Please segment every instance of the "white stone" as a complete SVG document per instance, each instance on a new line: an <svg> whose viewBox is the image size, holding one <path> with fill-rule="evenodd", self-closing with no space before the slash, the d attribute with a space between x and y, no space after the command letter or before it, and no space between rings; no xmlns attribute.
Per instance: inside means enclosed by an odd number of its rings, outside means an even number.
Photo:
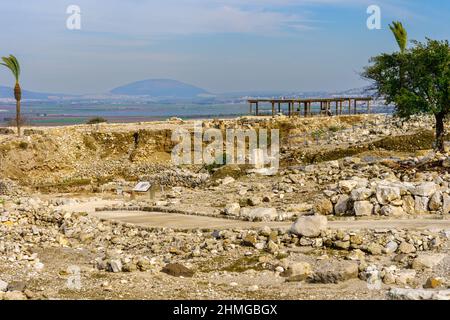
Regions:
<svg viewBox="0 0 450 320"><path fill-rule="evenodd" d="M401 199L400 187L384 185L379 185L376 190L376 196L379 203L383 205L389 204L391 202L396 200Z"/></svg>
<svg viewBox="0 0 450 320"><path fill-rule="evenodd" d="M231 204L227 204L224 209L224 214L234 216L239 216L240 211L240 207L239 203L229 203Z"/></svg>
<svg viewBox="0 0 450 320"><path fill-rule="evenodd" d="M415 196L415 213L418 214L423 214L428 212L428 206L429 200L427 197Z"/></svg>
<svg viewBox="0 0 450 320"><path fill-rule="evenodd" d="M405 213L402 207L398 206L388 205L386 205L381 208L381 214L385 216L400 216L405 214Z"/></svg>
<svg viewBox="0 0 450 320"><path fill-rule="evenodd" d="M0 279L0 292L5 292L7 291L8 283Z"/></svg>
<svg viewBox="0 0 450 320"><path fill-rule="evenodd" d="M228 176L226 177L222 180L222 184L225 185L232 183L236 180L235 179L231 177Z"/></svg>
<svg viewBox="0 0 450 320"><path fill-rule="evenodd" d="M115 273L123 271L122 270L122 265L121 261L117 259L118 260L111 260L109 263L109 269L110 271Z"/></svg>
<svg viewBox="0 0 450 320"><path fill-rule="evenodd" d="M321 232L327 228L327 218L324 216L303 216L298 218L298 219L291 227L290 231L295 234L302 236L309 237L315 237L319 236Z"/></svg>
<svg viewBox="0 0 450 320"><path fill-rule="evenodd" d="M436 191L431 197L428 205L430 210L433 211L437 211L442 207L443 201L443 197L441 192L440 191Z"/></svg>
<svg viewBox="0 0 450 320"><path fill-rule="evenodd" d="M398 250L398 246L397 242L393 241L391 241L387 243L384 249L384 252L388 254L396 252L397 248Z"/></svg>
<svg viewBox="0 0 450 320"><path fill-rule="evenodd" d="M449 195L446 193L444 193L443 196L443 204L442 211L443 209L443 214L447 214L450 213L450 195Z"/></svg>
<svg viewBox="0 0 450 320"><path fill-rule="evenodd" d="M396 284L401 285L407 285L414 281L416 277L416 271L414 270L408 269L404 269L402 270L398 270L396 273L396 278L395 280Z"/></svg>
<svg viewBox="0 0 450 320"><path fill-rule="evenodd" d="M302 276L306 277L313 272L310 264L306 262L296 262L291 264L287 267L285 274L284 272L284 276L289 276L287 277L294 276Z"/></svg>
<svg viewBox="0 0 450 320"><path fill-rule="evenodd" d="M450 290L444 290L438 291L432 290L416 289L396 288L392 288L389 293L390 296L395 299L408 300L450 300Z"/></svg>
<svg viewBox="0 0 450 320"><path fill-rule="evenodd" d="M432 269L437 265L442 262L446 255L444 254L430 254L426 253L428 254L421 254L416 258L414 260L412 264L413 269L419 270L426 269Z"/></svg>
<svg viewBox="0 0 450 320"><path fill-rule="evenodd" d="M241 208L240 213L241 217L242 217L251 221L272 221L276 220L280 217L279 216L276 209L274 208L264 208L260 207L262 208Z"/></svg>
<svg viewBox="0 0 450 320"><path fill-rule="evenodd" d="M417 196L425 197L429 197L435 193L437 191L438 187L434 182L424 182L417 186L416 187L413 191L412 193Z"/></svg>
<svg viewBox="0 0 450 320"><path fill-rule="evenodd" d="M367 200L373 193L373 191L371 189L367 188L358 188L352 190L351 195L352 200L356 201L360 201Z"/></svg>
<svg viewBox="0 0 450 320"><path fill-rule="evenodd" d="M373 204L369 201L355 201L354 203L354 207L355 215L358 216L369 216L372 214L373 210Z"/></svg>
<svg viewBox="0 0 450 320"><path fill-rule="evenodd" d="M343 193L347 194L351 192L358 184L358 181L352 180L343 180L338 183L339 190Z"/></svg>

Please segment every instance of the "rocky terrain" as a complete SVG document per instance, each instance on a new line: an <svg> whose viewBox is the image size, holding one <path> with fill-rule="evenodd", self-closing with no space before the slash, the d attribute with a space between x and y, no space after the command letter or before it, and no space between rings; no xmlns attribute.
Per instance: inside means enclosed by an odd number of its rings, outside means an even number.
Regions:
<svg viewBox="0 0 450 320"><path fill-rule="evenodd" d="M449 250L450 228L450 154L433 152L432 118L422 117L404 121L383 115L359 115L325 118L248 117L231 120L204 120L203 127L224 130L228 128L280 129L281 167L274 175L257 174L247 165L204 166L200 165L174 166L170 160L172 130L180 127L191 128L192 122L176 119L151 123L86 125L52 128L28 128L20 138L3 130L0 138L0 299L387 299L433 299L446 300L450 298L450 259ZM152 195L131 192L137 181L148 181L157 186Z"/></svg>

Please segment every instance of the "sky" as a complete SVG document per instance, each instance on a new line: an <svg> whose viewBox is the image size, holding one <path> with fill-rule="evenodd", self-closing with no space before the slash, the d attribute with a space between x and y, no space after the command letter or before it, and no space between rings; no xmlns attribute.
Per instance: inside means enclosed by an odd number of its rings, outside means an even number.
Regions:
<svg viewBox="0 0 450 320"><path fill-rule="evenodd" d="M134 81L153 78L175 79L201 87L213 93L249 91L336 91L360 87L368 84L359 75L371 56L397 50L397 45L388 27L392 20L401 20L408 31L410 39L423 40L427 37L438 39L449 39L450 27L450 0L203 0L13 0L2 0L0 4L0 56L14 54L22 64L22 88L34 91L79 94L104 93L115 87ZM370 16L366 9L371 5L378 5L381 11L381 29L370 30L365 23ZM67 9L71 4L80 7L81 30L67 29L68 14ZM0 85L13 86L13 78L6 69L0 69Z"/></svg>

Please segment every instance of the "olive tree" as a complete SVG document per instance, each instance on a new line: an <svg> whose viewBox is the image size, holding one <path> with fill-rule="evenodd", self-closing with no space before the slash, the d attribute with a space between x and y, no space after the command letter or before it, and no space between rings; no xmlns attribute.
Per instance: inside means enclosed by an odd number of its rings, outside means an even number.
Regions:
<svg viewBox="0 0 450 320"><path fill-rule="evenodd" d="M418 114L432 114L435 119L436 149L440 151L444 150L444 122L450 111L450 49L448 40L442 41L428 39L424 42L412 41L410 48L405 48L402 52L384 53L370 59L370 65L366 67L362 75L367 79L373 81L374 87L378 92L379 96L384 98L387 104L395 104L395 114L400 117L405 118Z"/></svg>

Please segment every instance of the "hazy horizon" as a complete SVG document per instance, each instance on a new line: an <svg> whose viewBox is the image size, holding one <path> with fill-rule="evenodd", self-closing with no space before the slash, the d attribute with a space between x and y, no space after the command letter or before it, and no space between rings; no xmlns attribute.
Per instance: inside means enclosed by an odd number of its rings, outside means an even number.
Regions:
<svg viewBox="0 0 450 320"><path fill-rule="evenodd" d="M448 40L450 27L450 3L436 0L428 1L312 0L211 0L207 2L198 0L149 1L143 0L121 1L117 0L99 1L76 0L72 1L49 0L35 1L19 0L0 4L2 15L0 40L3 45L0 51L1 56L12 54L17 56L22 66L22 87L28 91L73 94L90 94L103 93L123 84L145 79L174 79L197 86L213 93L256 91L338 91L362 87L368 84L358 75L372 55L397 50L397 45L387 26L393 20L403 21L411 39L423 40L427 37ZM369 5L378 5L381 10L381 30L369 30L365 24L369 15L366 11ZM70 15L65 12L69 5L78 5L81 10L81 30L68 30L66 21ZM12 87L14 78L3 67L0 71L0 85Z"/></svg>

